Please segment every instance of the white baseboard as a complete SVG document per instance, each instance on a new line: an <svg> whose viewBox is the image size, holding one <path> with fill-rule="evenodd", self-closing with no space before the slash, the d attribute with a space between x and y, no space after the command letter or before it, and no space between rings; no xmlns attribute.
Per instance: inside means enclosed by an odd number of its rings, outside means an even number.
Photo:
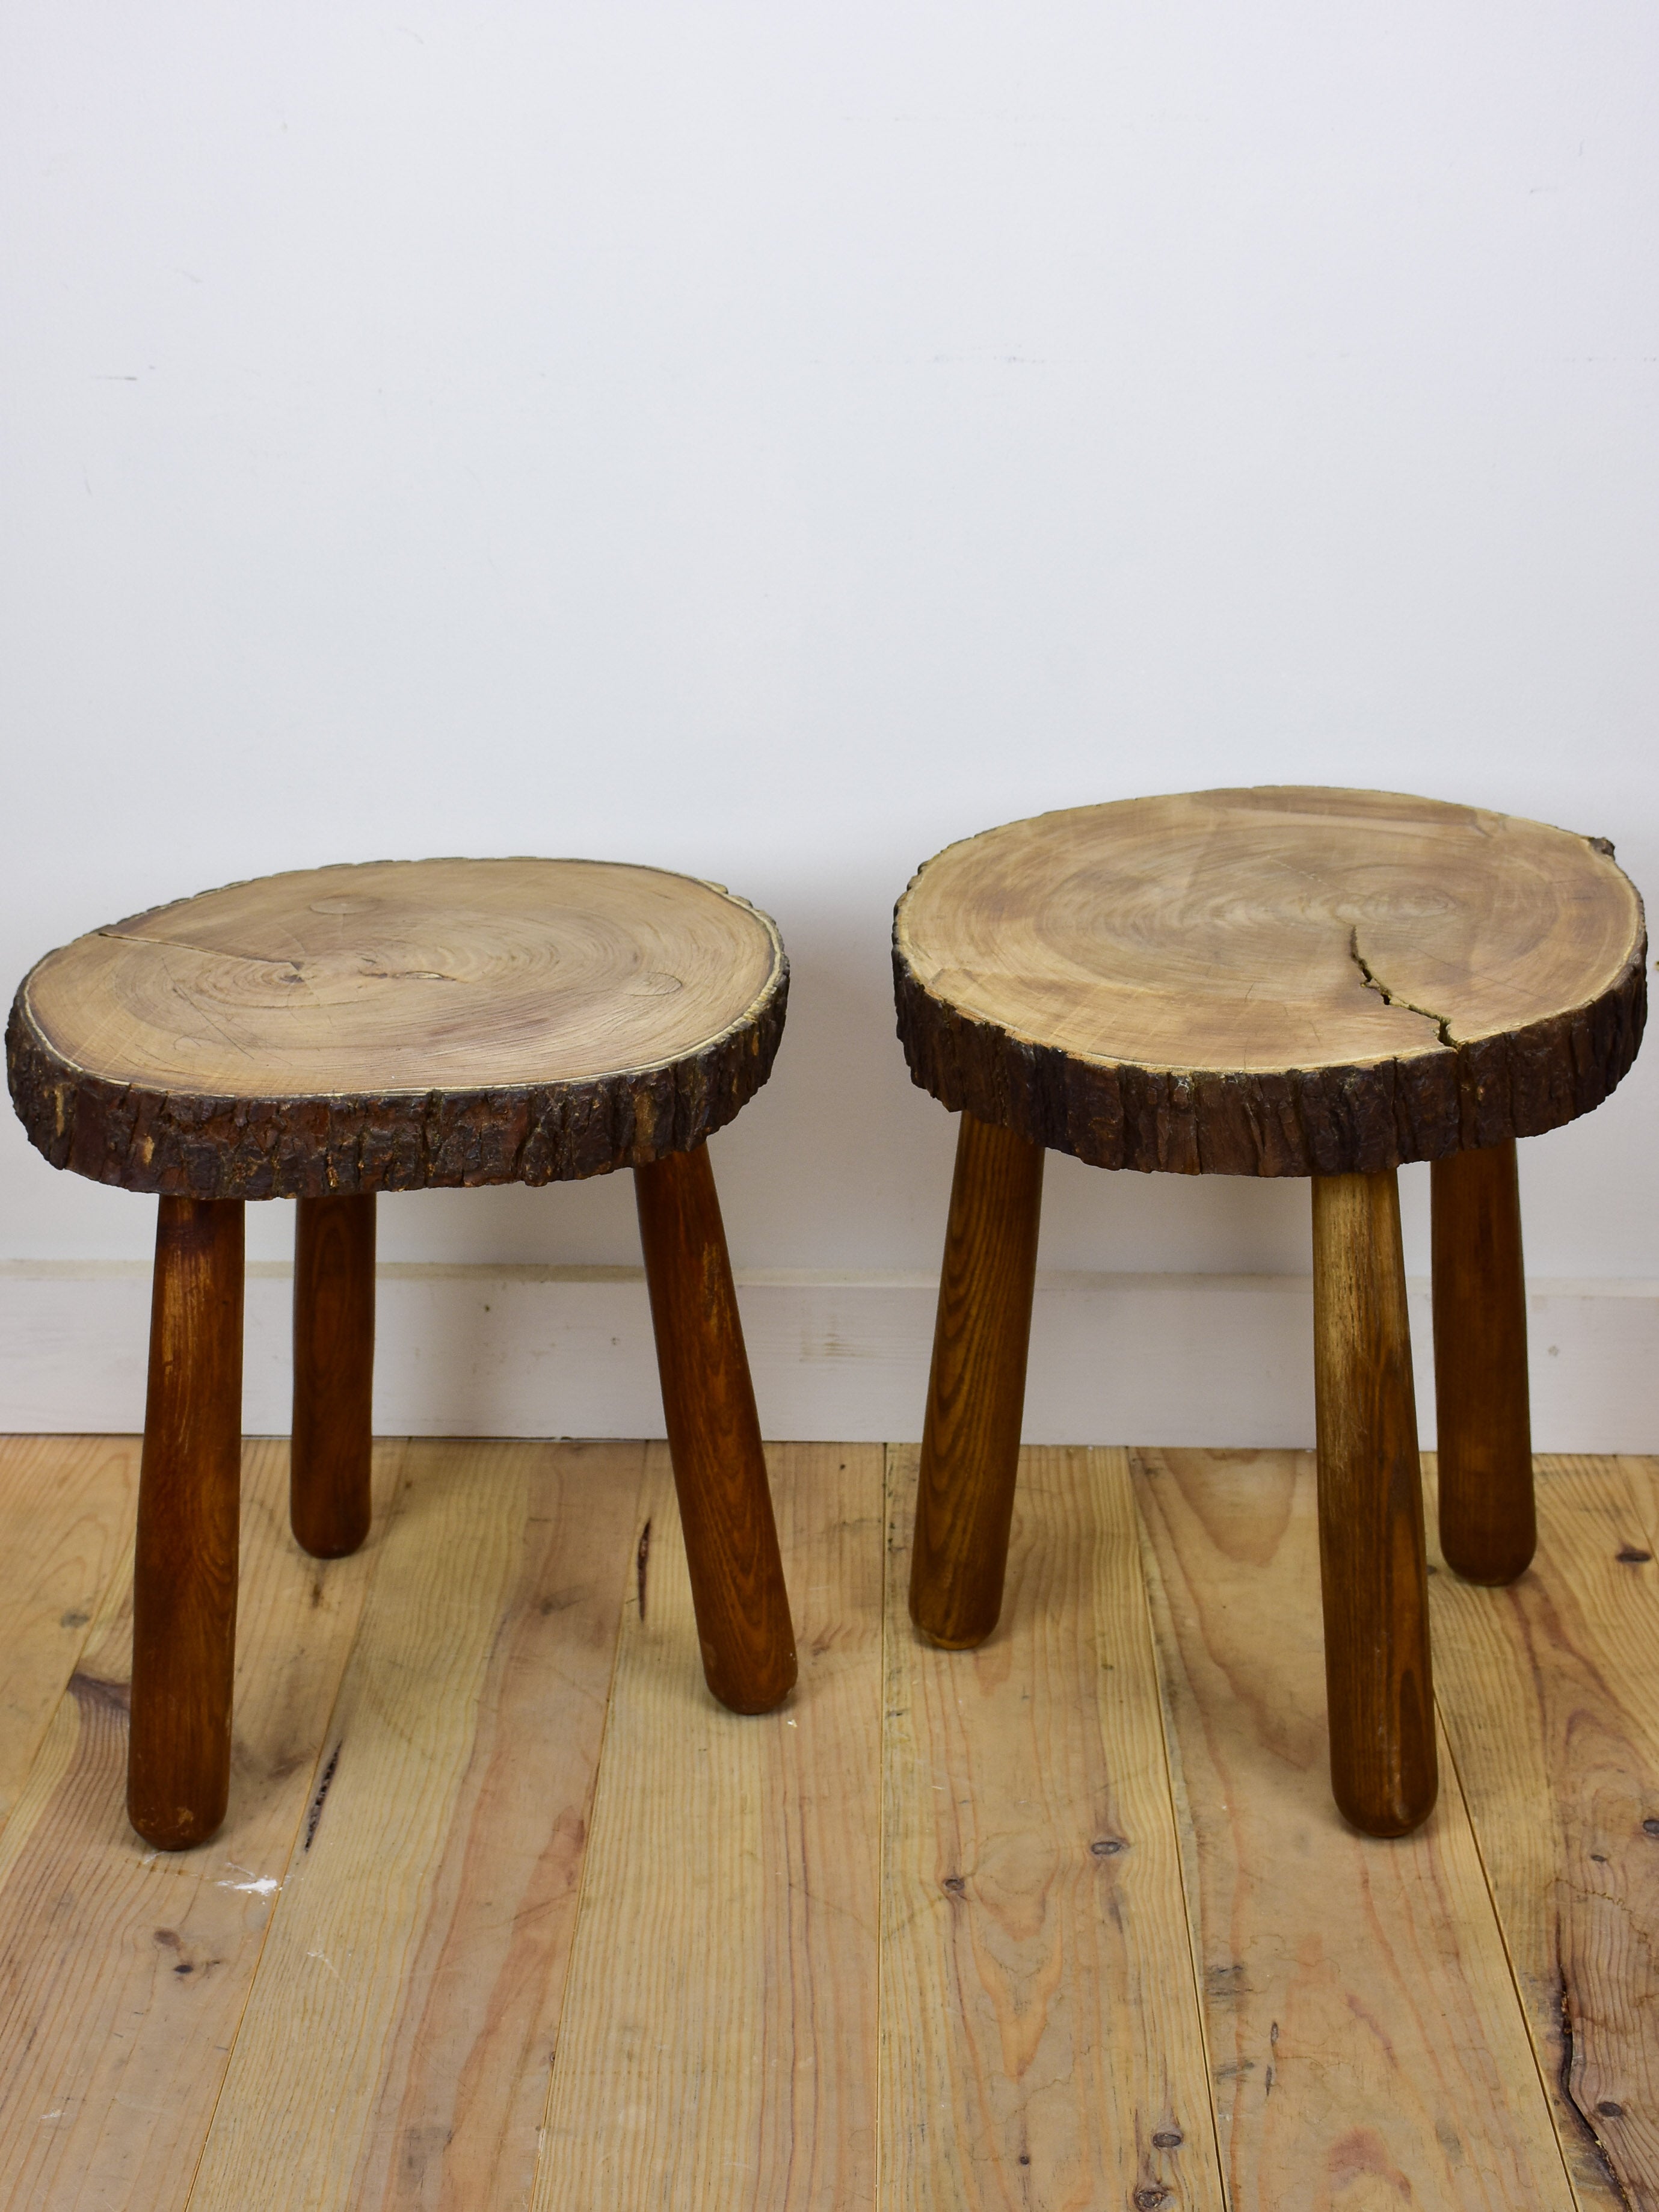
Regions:
<svg viewBox="0 0 1659 2212"><path fill-rule="evenodd" d="M1313 1434L1310 1281L1297 1277L1088 1273L1040 1276L1034 1318L1024 1433L1029 1442L1122 1441L1214 1447L1308 1446ZM663 1433L647 1303L638 1269L404 1265L380 1270L374 1422L380 1433L650 1437ZM930 1276L793 1272L739 1275L739 1297L763 1428L773 1437L856 1441L913 1438L920 1433L936 1291ZM15 1431L131 1431L142 1426L148 1336L149 1269L137 1263L0 1262L0 1429ZM1528 1307L1534 1443L1540 1451L1659 1451L1659 1282L1534 1280ZM244 1425L250 1433L282 1433L289 1425L290 1270L265 1263L248 1269ZM1420 1424L1425 1446L1433 1443L1433 1382L1426 1282L1411 1285Z"/></svg>

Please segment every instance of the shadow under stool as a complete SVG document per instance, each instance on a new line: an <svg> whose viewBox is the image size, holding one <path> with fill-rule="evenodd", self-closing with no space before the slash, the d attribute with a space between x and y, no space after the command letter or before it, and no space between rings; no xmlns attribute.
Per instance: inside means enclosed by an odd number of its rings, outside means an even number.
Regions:
<svg viewBox="0 0 1659 2212"><path fill-rule="evenodd" d="M212 1835L228 1806L237 1592L245 1200L297 1199L291 1510L297 1540L323 1558L352 1552L369 1530L376 1192L573 1179L632 1167L668 1432L706 1677L715 1697L741 1713L770 1710L795 1682L795 1654L760 1434L706 1137L732 1119L769 1076L784 1024L788 963L771 920L718 886L651 868L583 861L453 860L322 867L215 890L100 929L46 957L19 988L6 1036L12 1098L31 1139L52 1165L160 1199L136 1560L128 1807L134 1827L158 1848L182 1850Z"/></svg>
<svg viewBox="0 0 1659 2212"><path fill-rule="evenodd" d="M1319 1516L1333 1793L1348 1820L1376 1837L1406 1833L1428 1817L1437 1790L1419 1462L1395 1168L1431 1160L1434 1328L1443 1549L1461 1575L1499 1584L1524 1571L1535 1545L1516 1139L1558 1127L1599 1105L1634 1060L1646 1012L1642 903L1604 842L1474 809L1380 793L1272 787L1151 799L1060 811L1000 827L950 847L918 872L896 910L894 953L899 1031L915 1080L961 1116L922 1448L910 1591L914 1620L938 1644L966 1649L990 1635L1000 1611L1019 1448L1045 1148L1112 1170L1311 1177Z"/></svg>

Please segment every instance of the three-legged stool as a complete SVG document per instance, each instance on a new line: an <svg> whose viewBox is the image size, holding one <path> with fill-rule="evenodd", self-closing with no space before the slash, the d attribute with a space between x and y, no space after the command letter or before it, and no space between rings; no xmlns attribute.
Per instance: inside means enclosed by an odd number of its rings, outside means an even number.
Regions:
<svg viewBox="0 0 1659 2212"><path fill-rule="evenodd" d="M368 1532L375 1193L577 1178L633 1167L666 1419L706 1675L714 1695L738 1712L768 1711L789 1692L797 1668L761 1440L706 1138L732 1118L769 1076L783 1025L788 966L771 920L716 885L649 868L578 861L456 860L328 867L228 887L112 924L46 957L20 987L6 1036L13 1099L32 1139L54 1166L161 1198L135 1574L128 1811L139 1833L166 1850L203 1842L224 1818L228 1785L238 1555L245 1200L297 1198L291 1521L299 1542L320 1557L350 1553Z"/></svg>
<svg viewBox="0 0 1659 2212"><path fill-rule="evenodd" d="M1442 1538L1448 1561L1474 1581L1506 1583L1525 1570L1534 1539L1516 1139L1553 1128L1598 1105L1632 1065L1646 1013L1642 905L1605 842L1472 809L1370 792L1263 787L1073 809L1005 826L949 848L918 872L896 908L894 948L899 1030L915 1080L962 1115L925 1425L910 1592L914 1620L939 1644L967 1648L988 1637L1000 1615L1019 1443L1045 1147L1110 1169L1312 1178L1316 1380L1322 1565L1334 1795L1346 1817L1374 1836L1405 1833L1426 1818L1437 1792L1420 1479L1395 1172L1400 1162L1432 1160L1432 1253Z"/></svg>

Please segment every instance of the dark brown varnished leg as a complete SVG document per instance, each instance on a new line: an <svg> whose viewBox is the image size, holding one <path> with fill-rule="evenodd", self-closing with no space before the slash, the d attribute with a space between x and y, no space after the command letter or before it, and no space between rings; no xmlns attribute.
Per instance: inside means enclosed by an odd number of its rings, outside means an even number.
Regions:
<svg viewBox="0 0 1659 2212"><path fill-rule="evenodd" d="M910 1608L914 1621L934 1643L956 1650L977 1645L995 1628L1001 1606L1017 1474L1039 1230L1044 1152L1042 1146L963 1112L961 1117L921 1451L912 1565Z"/></svg>
<svg viewBox="0 0 1659 2212"><path fill-rule="evenodd" d="M1478 1583L1501 1584L1514 1581L1531 1562L1536 1541L1527 1352L1527 1322L1516 1143L1510 1140L1433 1163L1431 1170L1433 1306L1437 1419L1440 1539L1445 1559L1460 1575Z"/></svg>
<svg viewBox="0 0 1659 2212"><path fill-rule="evenodd" d="M1315 1178L1312 1194L1319 1517L1333 1791L1340 1811L1358 1828L1378 1838L1405 1834L1426 1819L1438 1791L1420 1472L1396 1178L1392 1171Z"/></svg>
<svg viewBox="0 0 1659 2212"><path fill-rule="evenodd" d="M160 1850L185 1849L210 1838L224 1819L228 1790L238 1570L245 1210L240 1200L204 1201L163 1196L158 1216L148 1395L137 1532L128 1806L134 1828Z"/></svg>
<svg viewBox="0 0 1659 2212"><path fill-rule="evenodd" d="M635 1170L636 1196L667 1429L706 1678L714 1696L736 1712L758 1713L779 1705L796 1681L797 1661L760 1431L719 1204L706 1144Z"/></svg>
<svg viewBox="0 0 1659 2212"><path fill-rule="evenodd" d="M294 1311L294 1391L290 1468L290 1514L294 1535L306 1551L319 1559L343 1556L359 1548L370 1526L374 1304L375 1198L370 1194L300 1199L297 1208Z"/></svg>

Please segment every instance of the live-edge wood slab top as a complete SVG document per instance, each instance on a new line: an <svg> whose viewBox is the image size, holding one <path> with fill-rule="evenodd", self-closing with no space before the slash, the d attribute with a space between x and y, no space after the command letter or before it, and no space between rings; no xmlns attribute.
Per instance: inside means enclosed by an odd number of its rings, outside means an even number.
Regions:
<svg viewBox="0 0 1659 2212"><path fill-rule="evenodd" d="M286 873L201 894L95 931L42 959L20 987L6 1035L12 1097L30 1137L52 1164L129 1189L227 1198L573 1179L688 1150L732 1118L769 1075L783 1025L788 967L773 921L720 886L657 869L593 861L515 859L374 862Z"/></svg>
<svg viewBox="0 0 1659 2212"><path fill-rule="evenodd" d="M893 945L900 1033L915 1079L948 1105L1105 1167L1274 1176L1368 1172L1553 1128L1598 1105L1634 1060L1645 1017L1645 936L1641 901L1603 841L1477 809L1389 793L1312 787L1261 787L1151 798L1059 811L995 829L950 847L919 871L897 906Z"/></svg>

